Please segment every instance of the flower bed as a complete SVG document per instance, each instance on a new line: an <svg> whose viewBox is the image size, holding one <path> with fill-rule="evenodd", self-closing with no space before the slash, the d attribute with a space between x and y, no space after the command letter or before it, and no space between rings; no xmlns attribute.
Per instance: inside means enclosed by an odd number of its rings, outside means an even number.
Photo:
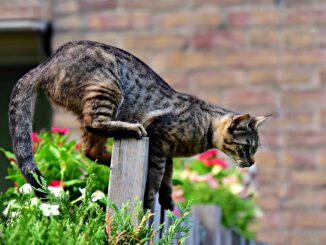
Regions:
<svg viewBox="0 0 326 245"><path fill-rule="evenodd" d="M36 244L41 244L45 241L49 243L58 243L63 241L67 244L101 244L109 238L119 244L128 241L129 244L143 243L153 238L155 232L153 228L140 223L137 227L130 224L132 215L145 220L149 219L150 213L141 215L140 205L132 214L128 214L126 206L120 211L111 203L111 208L115 210L115 216L105 217L106 192L108 184L109 168L92 162L81 153L80 144L74 140L69 140L69 129L52 128L51 132L32 133L33 147L35 160L49 187L43 189L49 196L49 201L45 203L33 196L32 188L27 185L16 163L14 155L10 152L2 149L12 166L8 169L8 178L16 184L5 193L0 194L0 206L2 214L0 221L0 242L15 241L15 244L25 244L32 240ZM248 230L248 224L255 216L255 204L252 193L242 185L243 175L235 168L227 168L227 164L217 156L217 150L211 150L194 158L186 160L175 160L174 189L174 200L184 203L191 199L195 203L212 203L222 206L222 223L228 227L234 227L246 236L252 235ZM160 244L165 244L178 234L182 242L189 227L182 227L180 222L185 219L186 213L185 209L181 209L179 214L177 210L170 214L175 224L162 238ZM110 222L110 231L104 229L106 222ZM108 144L108 150L111 150L112 140Z"/></svg>

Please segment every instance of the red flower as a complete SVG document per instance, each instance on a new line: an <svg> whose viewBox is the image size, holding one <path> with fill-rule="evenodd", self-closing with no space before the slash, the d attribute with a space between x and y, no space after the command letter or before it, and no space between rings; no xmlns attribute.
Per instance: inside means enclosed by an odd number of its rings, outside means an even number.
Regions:
<svg viewBox="0 0 326 245"><path fill-rule="evenodd" d="M51 131L52 133L65 134L69 132L70 130L67 128L61 128L51 127Z"/></svg>
<svg viewBox="0 0 326 245"><path fill-rule="evenodd" d="M13 158L9 157L7 159L10 161L16 162L17 161Z"/></svg>
<svg viewBox="0 0 326 245"><path fill-rule="evenodd" d="M43 140L42 139L38 137L36 132L32 132L31 137L33 142L38 143L39 143Z"/></svg>
<svg viewBox="0 0 326 245"><path fill-rule="evenodd" d="M50 184L47 186L58 187L62 186L62 181L60 180L52 180Z"/></svg>
<svg viewBox="0 0 326 245"><path fill-rule="evenodd" d="M75 145L75 149L77 150L81 149L80 148L81 143L79 142L78 141Z"/></svg>
<svg viewBox="0 0 326 245"><path fill-rule="evenodd" d="M227 168L228 165L227 164L225 161L219 158L214 158L216 159L207 160L203 163L207 166L211 166L218 165L222 167L223 168Z"/></svg>
<svg viewBox="0 0 326 245"><path fill-rule="evenodd" d="M211 149L203 153L198 156L199 160L203 161L204 160L208 159L208 158L216 156L216 155L218 152L218 150L216 149Z"/></svg>
<svg viewBox="0 0 326 245"><path fill-rule="evenodd" d="M217 165L221 166L223 168L227 168L227 163L223 160L217 157L217 155L219 151L216 149L212 149L203 153L198 156L199 160L200 160L208 167L212 166Z"/></svg>

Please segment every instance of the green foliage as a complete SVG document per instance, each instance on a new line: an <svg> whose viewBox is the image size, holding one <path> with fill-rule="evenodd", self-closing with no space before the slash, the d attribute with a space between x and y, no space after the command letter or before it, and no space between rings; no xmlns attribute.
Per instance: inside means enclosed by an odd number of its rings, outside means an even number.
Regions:
<svg viewBox="0 0 326 245"><path fill-rule="evenodd" d="M249 230L249 224L256 218L258 209L255 200L255 194L254 190L243 183L244 173L240 172L237 168L227 168L222 159L218 159L217 151L215 149L212 157L206 158L207 153L204 153L197 158L187 159L179 159L174 161L174 182L178 184L174 188L175 198L182 202L186 202L191 200L193 204L215 204L221 207L222 221L223 226L237 230L245 237L250 238L255 234Z"/></svg>
<svg viewBox="0 0 326 245"><path fill-rule="evenodd" d="M11 166L8 170L8 178L14 182L16 187L10 188L5 194L0 194L0 211L5 210L11 200L16 200L11 206L12 211L18 213L20 218L13 219L8 216L0 216L0 240L7 241L27 242L53 239L53 244L62 241L78 244L83 244L90 241L96 244L107 240L104 230L105 222L111 222L109 239L114 244L133 244L147 242L156 234L153 228L145 225L145 221L151 217L150 213L142 214L140 204L130 213L127 205L118 210L112 203L109 207L114 211L110 217L105 217L105 203L104 198L94 203L90 201L95 192L106 193L108 184L109 168L94 163L83 155L77 142L69 139L69 135L59 129L57 133L44 131L38 134L33 133L32 137L35 157L36 162L47 183L64 189L64 195L59 200L52 191L47 190L50 200L60 205L60 216L45 217L39 207L23 203L33 199L21 194L18 188L24 185L25 181L16 163L14 154L1 148L0 149L10 161ZM191 201L195 204L199 203L220 205L222 212L222 224L226 227L232 227L247 237L253 236L248 227L251 221L256 217L257 209L254 192L243 184L244 174L235 168L226 168L226 164L217 155L217 150L211 150L198 157L184 160L176 159L174 163L174 200L184 203ZM181 216L178 218L169 213L174 221L159 244L168 244L174 239L183 241L188 228L182 225L187 213L181 210ZM130 223L133 217L146 220L134 226ZM108 150L111 151L112 139L108 145ZM86 193L81 195L87 184ZM186 204L186 210L190 209ZM23 234L20 238L17 234ZM31 244L40 244L36 242Z"/></svg>
<svg viewBox="0 0 326 245"><path fill-rule="evenodd" d="M6 193L0 193L0 244L69 244L143 244L147 242L154 245L153 236L162 229L163 225L159 226L158 230L154 230L153 225L148 225L148 220L153 214L149 212L143 213L141 202L136 202L135 210L129 210L128 202L120 209L113 203L109 202L110 212L106 215L106 206L107 202L105 194L108 184L109 168L96 164L84 157L75 141L69 141L69 134L42 132L38 135L33 133L32 137L34 146L35 158L37 164L44 177L40 191L44 192L47 197L46 201L36 198L31 188L25 181L16 163L14 155L10 152L0 148L11 163L8 178L12 180L17 187L10 188ZM155 244L169 244L165 242L177 239L180 245L184 242L191 227L182 224L189 212L189 205L181 209L181 215L177 217L172 213L168 214L173 221L171 226ZM56 185L52 187L47 187L47 183ZM112 140L107 146L110 151Z"/></svg>
<svg viewBox="0 0 326 245"><path fill-rule="evenodd" d="M41 190L48 196L47 205L34 197L32 192L21 195L14 199L6 199L6 194L0 193L0 209L2 213L0 221L0 244L13 244L17 245L32 244L113 244L143 244L148 241L152 243L153 237L162 228L162 224L156 232L147 222L152 215L149 211L143 214L141 202L137 202L135 210L129 211L129 203L126 204L119 210L114 203L109 202L110 211L106 217L105 210L106 199L104 195L100 200L93 201L92 192L95 188L94 184L95 174L91 173L87 179L87 183L85 191L77 198L78 202L70 201L69 192L63 192L59 197L55 195L47 189L45 180L43 181ZM156 244L171 244L166 242L177 238L181 245L185 239L191 227L180 225L187 217L189 210L189 205L182 209L180 217L170 213L169 215L173 221L171 227ZM57 206L58 208L46 213L47 209L43 207L45 204L48 208ZM133 219L137 221L132 223ZM176 232L182 232L177 235Z"/></svg>

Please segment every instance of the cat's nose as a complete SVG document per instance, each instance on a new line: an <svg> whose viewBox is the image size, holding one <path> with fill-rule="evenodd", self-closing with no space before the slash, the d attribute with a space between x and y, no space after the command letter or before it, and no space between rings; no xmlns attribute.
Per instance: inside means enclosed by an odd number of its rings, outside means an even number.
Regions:
<svg viewBox="0 0 326 245"><path fill-rule="evenodd" d="M250 165L253 165L255 163L255 159L252 157L250 157L249 161Z"/></svg>

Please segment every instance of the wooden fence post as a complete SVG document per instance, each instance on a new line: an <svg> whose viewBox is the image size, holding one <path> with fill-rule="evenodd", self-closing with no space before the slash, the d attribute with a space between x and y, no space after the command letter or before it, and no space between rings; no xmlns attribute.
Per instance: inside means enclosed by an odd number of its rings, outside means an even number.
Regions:
<svg viewBox="0 0 326 245"><path fill-rule="evenodd" d="M135 206L134 199L138 197L138 200L143 201L147 176L148 164L148 158L149 138L145 137L141 139L115 139L113 144L112 153L110 177L108 192L108 198L116 204L120 209L126 201L130 201L129 210L133 210Z"/></svg>

